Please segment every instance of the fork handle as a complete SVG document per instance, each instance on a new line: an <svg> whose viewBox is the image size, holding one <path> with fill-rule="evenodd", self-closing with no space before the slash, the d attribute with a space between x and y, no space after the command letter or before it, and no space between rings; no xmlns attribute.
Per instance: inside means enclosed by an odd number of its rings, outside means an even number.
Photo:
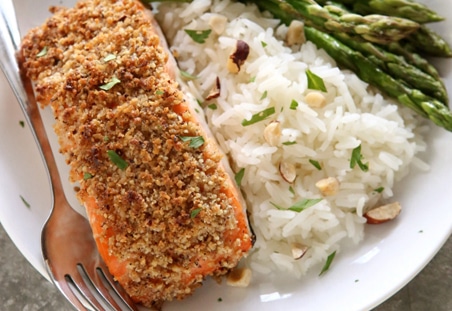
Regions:
<svg viewBox="0 0 452 311"><path fill-rule="evenodd" d="M32 84L29 79L21 76L21 72L16 57L16 50L18 43L16 36L19 32L15 19L9 18L10 14L5 11L5 7L2 3L0 6L0 67L9 83L20 105L27 123L29 126L45 165L47 169L48 176L51 182L51 189L54 201L56 199L54 194L63 194L64 192L57 166L55 160L37 104L35 101Z"/></svg>

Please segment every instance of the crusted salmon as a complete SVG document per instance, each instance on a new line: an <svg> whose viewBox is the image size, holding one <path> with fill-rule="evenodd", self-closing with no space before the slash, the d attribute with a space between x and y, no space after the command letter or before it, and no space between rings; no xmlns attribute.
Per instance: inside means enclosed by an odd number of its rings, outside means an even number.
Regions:
<svg viewBox="0 0 452 311"><path fill-rule="evenodd" d="M183 298L193 293L208 275L221 276L236 266L252 247L252 237L246 216L245 205L223 154L177 84L175 77L177 69L165 45L159 29L150 13L138 0L81 0L72 8L51 7L52 16L42 25L31 30L25 35L19 57L24 73L34 84L36 98L42 107L51 106L55 117L54 129L59 141L60 149L70 167L70 180L79 184L78 198L85 207L99 251L113 275L135 301L147 306L156 306L165 301Z"/></svg>

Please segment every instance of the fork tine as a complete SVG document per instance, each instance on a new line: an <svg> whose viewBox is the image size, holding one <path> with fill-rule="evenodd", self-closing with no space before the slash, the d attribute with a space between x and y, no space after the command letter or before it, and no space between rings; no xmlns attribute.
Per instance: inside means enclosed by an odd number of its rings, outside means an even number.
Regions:
<svg viewBox="0 0 452 311"><path fill-rule="evenodd" d="M118 300L123 301L118 295L116 291L109 283L106 279L105 274L100 267L103 262L101 260L99 256L96 261L90 262L89 266L83 265L84 271L94 287L100 296L115 310L126 310L123 308L129 308L129 310L133 310L124 302L121 307L118 303ZM115 299L112 295L113 292L117 299ZM110 291L107 287L106 284L110 286Z"/></svg>
<svg viewBox="0 0 452 311"><path fill-rule="evenodd" d="M65 297L71 304L72 306L78 310L83 311L89 311L86 307L86 306L82 304L78 297L75 295L68 282L59 282L52 278L54 284Z"/></svg>
<svg viewBox="0 0 452 311"><path fill-rule="evenodd" d="M106 282L107 282L116 293L121 300L129 309L134 311L138 311L138 309L135 304L130 297L120 285L116 282L108 271L109 271L104 262L102 261L100 262L99 263L99 271L97 272L101 273Z"/></svg>
<svg viewBox="0 0 452 311"><path fill-rule="evenodd" d="M107 309L102 305L97 297L93 294L93 290L89 286L90 284L92 288L92 284L87 283L83 277L81 273L73 273L75 274L69 276L70 279L79 292L87 302L93 306L97 310L102 311L106 311ZM81 269L83 269L82 266Z"/></svg>

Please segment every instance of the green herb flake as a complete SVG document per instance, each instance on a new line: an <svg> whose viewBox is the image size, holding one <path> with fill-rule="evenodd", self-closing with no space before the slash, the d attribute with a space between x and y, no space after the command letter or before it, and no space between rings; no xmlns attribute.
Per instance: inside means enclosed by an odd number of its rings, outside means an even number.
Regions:
<svg viewBox="0 0 452 311"><path fill-rule="evenodd" d="M256 78L256 76L254 76L250 78L249 82L251 83L255 82Z"/></svg>
<svg viewBox="0 0 452 311"><path fill-rule="evenodd" d="M39 58L44 56L47 55L48 51L48 47L46 45L40 52L36 54L36 57Z"/></svg>
<svg viewBox="0 0 452 311"><path fill-rule="evenodd" d="M297 101L293 100L292 100L290 105L290 109L292 110L296 110L299 104Z"/></svg>
<svg viewBox="0 0 452 311"><path fill-rule="evenodd" d="M309 161L313 166L319 170L322 170L322 168L319 162L315 160L311 159Z"/></svg>
<svg viewBox="0 0 452 311"><path fill-rule="evenodd" d="M286 146L288 146L293 145L298 143L295 141L288 141L286 142L281 143Z"/></svg>
<svg viewBox="0 0 452 311"><path fill-rule="evenodd" d="M25 126L25 122L22 120L21 121L20 119L19 124L23 129Z"/></svg>
<svg viewBox="0 0 452 311"><path fill-rule="evenodd" d="M155 95L163 95L164 93L164 91L159 89L155 91Z"/></svg>
<svg viewBox="0 0 452 311"><path fill-rule="evenodd" d="M114 87L117 84L121 82L118 78L114 77L110 80L111 81L105 84L100 86L99 88L105 91L107 91Z"/></svg>
<svg viewBox="0 0 452 311"><path fill-rule="evenodd" d="M264 120L271 115L275 113L275 108L273 107L271 107L264 110L253 115L252 116L250 120L247 120L245 119L241 122L242 126L248 126Z"/></svg>
<svg viewBox="0 0 452 311"><path fill-rule="evenodd" d="M117 56L113 54L109 54L103 58L103 62L107 63L108 62L116 59L117 57Z"/></svg>
<svg viewBox="0 0 452 311"><path fill-rule="evenodd" d="M203 103L198 99L196 99L197 104L202 108L203 107Z"/></svg>
<svg viewBox="0 0 452 311"><path fill-rule="evenodd" d="M328 256L326 261L319 274L319 276L323 275L326 271L328 271L334 258L336 254L336 251L335 251Z"/></svg>
<svg viewBox="0 0 452 311"><path fill-rule="evenodd" d="M179 136L180 139L184 142L190 142L189 145L189 147L196 149L202 146L205 142L204 138L201 136Z"/></svg>
<svg viewBox="0 0 452 311"><path fill-rule="evenodd" d="M373 190L374 191L378 193L382 193L383 192L385 188L384 187L380 187Z"/></svg>
<svg viewBox="0 0 452 311"><path fill-rule="evenodd" d="M128 163L120 156L114 151L113 150L109 150L108 149L107 154L109 158L119 169L124 170L128 167Z"/></svg>
<svg viewBox="0 0 452 311"><path fill-rule="evenodd" d="M20 197L22 201L27 208L30 208L31 206L27 201L21 194Z"/></svg>
<svg viewBox="0 0 452 311"><path fill-rule="evenodd" d="M289 186L289 192L293 195L295 195L295 192L292 186Z"/></svg>
<svg viewBox="0 0 452 311"><path fill-rule="evenodd" d="M108 142L109 141L109 137L108 136L104 136L103 139L104 142Z"/></svg>
<svg viewBox="0 0 452 311"><path fill-rule="evenodd" d="M317 90L324 91L322 92L327 92L327 90L325 85L323 79L312 72L313 71L307 70L306 73L308 81L308 89Z"/></svg>
<svg viewBox="0 0 452 311"><path fill-rule="evenodd" d="M91 179L93 176L91 173L85 172L83 178L85 180Z"/></svg>
<svg viewBox="0 0 452 311"><path fill-rule="evenodd" d="M265 90L260 99L261 100L262 100L266 98L268 94L267 90L266 92Z"/></svg>
<svg viewBox="0 0 452 311"><path fill-rule="evenodd" d="M238 187L241 187L242 180L244 176L245 170L243 167L242 169L241 169L235 174L234 178Z"/></svg>
<svg viewBox="0 0 452 311"><path fill-rule="evenodd" d="M203 44L209 36L212 30L211 29L203 30L196 30L184 29L184 30L190 37L194 41L197 43Z"/></svg>
<svg viewBox="0 0 452 311"><path fill-rule="evenodd" d="M356 165L357 164L363 172L367 172L369 168L368 165L368 163L363 163L362 161L363 157L361 153L361 145L359 145L359 146L353 149L351 158L350 163L350 168L353 169Z"/></svg>
<svg viewBox="0 0 452 311"><path fill-rule="evenodd" d="M323 198L319 198L317 199L303 199L288 208L284 208L274 203L270 202L273 206L280 210L288 210L296 212L301 212L306 209L318 203L323 200Z"/></svg>
<svg viewBox="0 0 452 311"><path fill-rule="evenodd" d="M181 77L187 80L194 80L198 79L198 77L191 74L185 71L181 70L180 69L180 73Z"/></svg>
<svg viewBox="0 0 452 311"><path fill-rule="evenodd" d="M201 208L197 208L197 209L192 210L190 214L190 218L192 219L196 217L201 211Z"/></svg>
<svg viewBox="0 0 452 311"><path fill-rule="evenodd" d="M212 110L217 110L218 108L216 104L214 103L207 106L207 107Z"/></svg>
<svg viewBox="0 0 452 311"><path fill-rule="evenodd" d="M268 44L266 42L262 41L261 42L262 47L264 47L265 48Z"/></svg>

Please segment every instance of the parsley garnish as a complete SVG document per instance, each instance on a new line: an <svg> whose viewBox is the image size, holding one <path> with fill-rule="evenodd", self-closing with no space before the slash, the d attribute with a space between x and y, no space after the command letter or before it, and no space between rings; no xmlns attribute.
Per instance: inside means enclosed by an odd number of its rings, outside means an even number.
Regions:
<svg viewBox="0 0 452 311"><path fill-rule="evenodd" d="M267 43L263 41L261 41L262 48L263 46L265 48L267 45Z"/></svg>
<svg viewBox="0 0 452 311"><path fill-rule="evenodd" d="M205 43L205 41L209 36L212 30L211 29L203 30L196 30L184 29L184 30L192 39L194 41L201 44L204 43Z"/></svg>
<svg viewBox="0 0 452 311"><path fill-rule="evenodd" d="M155 95L163 95L164 93L164 91L159 89L155 91Z"/></svg>
<svg viewBox="0 0 452 311"><path fill-rule="evenodd" d="M190 218L194 219L192 218L194 218L200 213L201 209L202 208L199 208L192 210L190 214Z"/></svg>
<svg viewBox="0 0 452 311"><path fill-rule="evenodd" d="M385 188L384 187L380 187L373 190L378 193L382 193L383 192Z"/></svg>
<svg viewBox="0 0 452 311"><path fill-rule="evenodd" d="M315 74L309 70L307 70L306 73L308 81L308 89L319 90L325 92L327 92L326 86L325 85L323 79Z"/></svg>
<svg viewBox="0 0 452 311"><path fill-rule="evenodd" d="M216 104L214 103L207 106L207 107L212 110L216 110L218 108Z"/></svg>
<svg viewBox="0 0 452 311"><path fill-rule="evenodd" d="M303 199L288 208L284 208L274 203L270 202L271 204L279 210L290 210L296 212L301 212L306 209L314 205L323 200L323 198L319 198L317 199Z"/></svg>
<svg viewBox="0 0 452 311"><path fill-rule="evenodd" d="M267 90L266 92L265 90L260 99L261 100L262 100L266 98L268 94Z"/></svg>
<svg viewBox="0 0 452 311"><path fill-rule="evenodd" d="M242 180L244 176L245 169L243 168L241 169L235 174L234 178L238 187L242 186L241 185Z"/></svg>
<svg viewBox="0 0 452 311"><path fill-rule="evenodd" d="M180 73L181 77L185 78L187 80L193 80L198 79L198 77L190 74L191 73L185 72L187 71L180 70Z"/></svg>
<svg viewBox="0 0 452 311"><path fill-rule="evenodd" d="M289 192L294 195L295 195L295 192L292 186L289 186Z"/></svg>
<svg viewBox="0 0 452 311"><path fill-rule="evenodd" d="M283 142L282 144L287 146L296 144L298 142L294 141L286 141L288 142Z"/></svg>
<svg viewBox="0 0 452 311"><path fill-rule="evenodd" d="M256 76L252 76L254 77L251 77L249 81L250 83L255 82L256 78Z"/></svg>
<svg viewBox="0 0 452 311"><path fill-rule="evenodd" d="M258 122L264 120L269 116L275 113L275 108L273 107L271 107L264 110L253 115L252 116L250 120L247 120L245 119L241 122L242 126L248 126Z"/></svg>
<svg viewBox="0 0 452 311"><path fill-rule="evenodd" d="M293 99L291 102L290 107L291 110L296 110L299 104L298 103L298 102Z"/></svg>
<svg viewBox="0 0 452 311"><path fill-rule="evenodd" d="M319 170L322 170L320 163L318 161L311 159L309 161L313 166Z"/></svg>
<svg viewBox="0 0 452 311"><path fill-rule="evenodd" d="M48 51L48 47L46 45L40 52L36 54L36 57L39 58L44 56L47 55Z"/></svg>
<svg viewBox="0 0 452 311"><path fill-rule="evenodd" d="M202 146L205 142L204 138L201 136L179 136L179 138L184 142L188 142L189 140L189 147L196 149Z"/></svg>
<svg viewBox="0 0 452 311"><path fill-rule="evenodd" d="M91 173L85 172L83 178L85 180L91 179L93 176Z"/></svg>
<svg viewBox="0 0 452 311"><path fill-rule="evenodd" d="M22 201L27 208L30 208L31 206L25 199L21 194L20 197Z"/></svg>
<svg viewBox="0 0 452 311"><path fill-rule="evenodd" d="M105 63L110 61L116 59L116 55L112 54L109 54L103 58L103 60Z"/></svg>
<svg viewBox="0 0 452 311"><path fill-rule="evenodd" d="M22 120L21 121L20 119L19 124L23 129L25 126L25 122Z"/></svg>
<svg viewBox="0 0 452 311"><path fill-rule="evenodd" d="M114 151L113 150L109 150L108 149L107 154L109 158L119 169L124 170L128 167L128 163L120 156Z"/></svg>
<svg viewBox="0 0 452 311"><path fill-rule="evenodd" d="M361 153L361 143L359 146L353 149L351 158L350 163L350 168L353 169L356 165L357 164L363 172L367 172L369 167L368 168L368 163L363 163L362 161L363 157Z"/></svg>
<svg viewBox="0 0 452 311"><path fill-rule="evenodd" d="M323 275L330 267L331 264L336 254L336 251L335 251L328 256L326 261L323 267L322 268L321 273L320 271L319 276Z"/></svg>
<svg viewBox="0 0 452 311"><path fill-rule="evenodd" d="M121 82L118 78L114 77L110 80L111 81L105 84L100 86L99 88L103 90L107 91L114 87L117 84Z"/></svg>

